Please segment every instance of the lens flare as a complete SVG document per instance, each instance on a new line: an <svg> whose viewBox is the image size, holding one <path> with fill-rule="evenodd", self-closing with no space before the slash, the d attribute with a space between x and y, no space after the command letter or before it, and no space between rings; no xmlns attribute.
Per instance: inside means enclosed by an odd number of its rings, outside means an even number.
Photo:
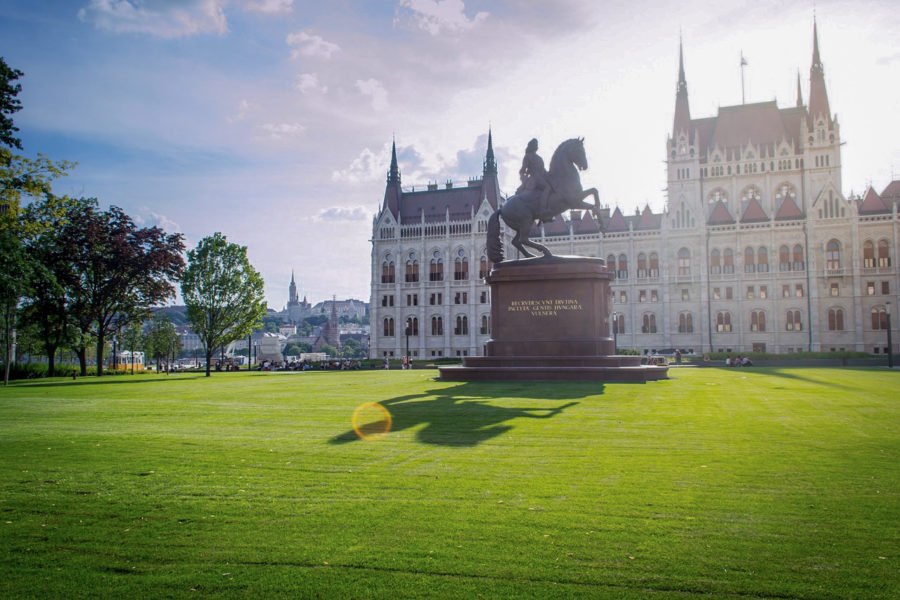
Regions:
<svg viewBox="0 0 900 600"><path fill-rule="evenodd" d="M384 407L377 403L367 403L361 405L355 409L352 418L352 424L354 432L363 440L372 441L376 441L384 438L390 431L392 423L391 415Z"/></svg>

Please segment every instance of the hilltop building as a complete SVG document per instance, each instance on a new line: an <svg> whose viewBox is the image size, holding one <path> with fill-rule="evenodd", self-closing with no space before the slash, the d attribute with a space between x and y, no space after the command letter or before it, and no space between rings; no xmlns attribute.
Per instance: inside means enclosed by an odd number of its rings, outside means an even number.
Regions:
<svg viewBox="0 0 900 600"><path fill-rule="evenodd" d="M794 105L780 108L774 100L719 108L716 116L691 116L683 51L680 45L673 126L666 143L667 201L663 213L654 213L648 206L627 217L619 207L598 223L590 213L576 211L534 229L533 238L557 253L604 257L614 269L612 316L618 346L647 352L674 347L689 351L776 352L854 350L880 354L887 351L886 312L892 305L896 314L900 276L896 255L900 234L900 181L891 182L880 194L870 187L857 196L842 193L840 124L829 103L815 22L808 103L804 103L799 74ZM474 185L480 190L470 198L431 186L424 192L402 192L394 152L382 207L373 224L372 285L372 356L402 355L405 322L414 319L409 348L414 357L480 354L489 332L487 288L480 279L485 269L483 224L502 199L496 187L496 166ZM443 279L442 262L478 256L483 261L477 278L466 270L463 279ZM478 333L449 334L433 326L436 318L455 324L463 317L483 324ZM450 304L464 289L484 302ZM429 282L419 276L419 264L429 266Z"/></svg>

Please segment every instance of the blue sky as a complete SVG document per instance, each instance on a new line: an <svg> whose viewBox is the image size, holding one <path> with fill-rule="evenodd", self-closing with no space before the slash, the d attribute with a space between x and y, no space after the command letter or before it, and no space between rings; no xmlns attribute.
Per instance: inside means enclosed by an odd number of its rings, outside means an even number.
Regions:
<svg viewBox="0 0 900 600"><path fill-rule="evenodd" d="M291 269L311 302L336 296L369 299L371 219L381 200L391 138L396 137L404 186L480 175L488 125L492 126L504 192L515 189L517 164L527 139L539 137L545 156L563 139L584 135L590 166L583 183L599 188L602 201L631 212L647 204L657 211L665 207L665 140L673 118L679 34L683 39L692 117L712 116L718 107L740 103L740 52L746 57L747 102L777 99L781 106L794 104L797 71L807 99L812 37L813 2L663 2L417 0L375 1L221 0L0 0L0 55L23 72L23 110L15 116L27 153L77 161L79 166L54 188L59 193L97 197L103 205L117 204L141 222L184 233L190 247L215 230L248 247L251 261L263 275L271 307L280 309L286 301ZM817 1L816 13L830 102L841 123L845 193L861 191L869 182L880 191L900 169L900 97L895 93L900 69L900 48L892 39L900 24L895 1Z"/></svg>

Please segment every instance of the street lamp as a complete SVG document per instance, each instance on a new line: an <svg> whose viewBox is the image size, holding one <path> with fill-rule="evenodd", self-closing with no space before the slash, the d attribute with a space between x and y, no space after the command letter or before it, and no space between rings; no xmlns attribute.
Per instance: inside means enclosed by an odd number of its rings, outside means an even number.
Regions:
<svg viewBox="0 0 900 600"><path fill-rule="evenodd" d="M892 336L891 325L890 305L888 302L885 306L886 320L887 331L888 359L888 366L891 370L894 367L893 362Z"/></svg>
<svg viewBox="0 0 900 600"><path fill-rule="evenodd" d="M614 354L617 354L617 344L618 322L618 317L619 313L615 312L611 313L613 325L614 349Z"/></svg>
<svg viewBox="0 0 900 600"><path fill-rule="evenodd" d="M408 367L410 362L409 338L411 333L412 323L412 318L408 316L406 324L406 362Z"/></svg>

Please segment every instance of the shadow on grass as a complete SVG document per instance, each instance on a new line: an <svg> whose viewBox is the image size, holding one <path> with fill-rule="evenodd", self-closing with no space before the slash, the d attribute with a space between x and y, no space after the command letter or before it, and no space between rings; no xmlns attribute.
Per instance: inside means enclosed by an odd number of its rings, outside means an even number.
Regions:
<svg viewBox="0 0 900 600"><path fill-rule="evenodd" d="M758 369L759 373L810 384L818 385L851 391L858 391L858 389L851 386L847 386L830 379L808 377L798 374L796 371L807 367L740 367L736 368L732 367L727 368L739 372L745 369L750 372L754 371ZM849 369L841 367L825 367L835 369L859 371L865 369ZM815 368L823 368L821 367L812 367Z"/></svg>
<svg viewBox="0 0 900 600"><path fill-rule="evenodd" d="M420 394L400 396L379 402L391 415L391 431L401 431L410 427L426 424L417 434L417 441L427 444L470 447L510 431L514 427L507 422L517 418L548 419L579 403L572 400L604 393L602 384L518 384L475 382L467 382L456 386L426 391ZM570 400L566 403L550 407L546 406L508 407L495 405L491 402L497 398L509 398L539 400ZM329 444L343 444L360 439L355 431L349 430L329 440Z"/></svg>
<svg viewBox="0 0 900 600"><path fill-rule="evenodd" d="M73 380L69 378L52 381L30 380L19 380L15 382L16 386L32 388L93 385L153 383L205 378L205 374L174 374L167 377L118 375L114 375L98 377L90 375Z"/></svg>

